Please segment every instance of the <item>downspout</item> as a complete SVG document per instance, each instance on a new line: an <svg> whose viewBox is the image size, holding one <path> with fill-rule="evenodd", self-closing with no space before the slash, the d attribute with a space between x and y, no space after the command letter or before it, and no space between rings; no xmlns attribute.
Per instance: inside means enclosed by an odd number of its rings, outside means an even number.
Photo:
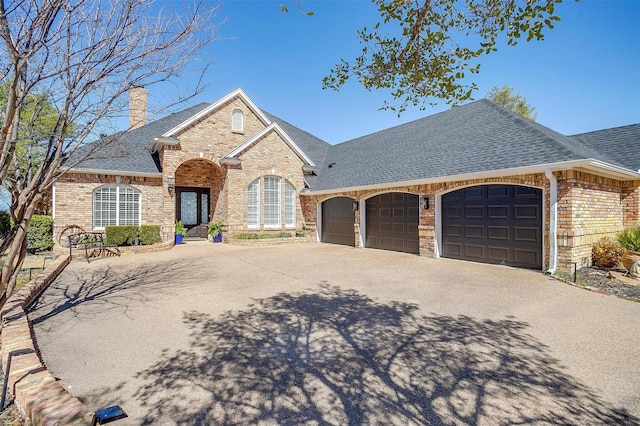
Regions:
<svg viewBox="0 0 640 426"><path fill-rule="evenodd" d="M557 203L558 199L557 184L557 179L550 169L546 169L545 174L550 182L550 208L549 245L550 249L549 256L549 268L547 272L551 274L555 273L557 266Z"/></svg>

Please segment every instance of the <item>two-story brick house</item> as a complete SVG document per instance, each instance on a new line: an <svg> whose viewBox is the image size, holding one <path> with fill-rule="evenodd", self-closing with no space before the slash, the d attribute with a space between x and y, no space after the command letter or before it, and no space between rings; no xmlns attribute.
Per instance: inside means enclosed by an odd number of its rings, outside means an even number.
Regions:
<svg viewBox="0 0 640 426"><path fill-rule="evenodd" d="M588 262L591 245L599 238L640 223L640 124L567 137L523 118L486 100L480 101L333 146L258 108L240 88L212 104L201 104L146 124L146 92L142 88L131 94L132 131L110 137L114 141L65 174L53 187L55 233L71 224L98 231L108 225L160 224L164 241L173 241L174 220L183 220L192 236L205 236L208 221L224 220L226 238L240 232L279 232L305 229L321 242L401 251L429 256L455 258L549 270L566 267L568 261Z"/></svg>

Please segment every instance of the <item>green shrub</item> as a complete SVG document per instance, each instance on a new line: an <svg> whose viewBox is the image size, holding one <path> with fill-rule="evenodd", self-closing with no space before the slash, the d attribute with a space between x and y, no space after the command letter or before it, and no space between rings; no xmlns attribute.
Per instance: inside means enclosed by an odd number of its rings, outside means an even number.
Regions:
<svg viewBox="0 0 640 426"><path fill-rule="evenodd" d="M160 225L141 225L140 227L133 225L127 225L125 226L107 226L105 229L105 242L108 244L115 244L119 246L128 246L135 245L136 239L140 245L149 245L156 244L161 242L160 231Z"/></svg>
<svg viewBox="0 0 640 426"><path fill-rule="evenodd" d="M141 245L149 245L156 244L161 242L160 231L160 225L141 225L139 231L139 241Z"/></svg>
<svg viewBox="0 0 640 426"><path fill-rule="evenodd" d="M53 246L53 220L51 216L45 215L33 215L29 223L29 226L27 230L27 244L29 249L33 251L45 251L50 250Z"/></svg>
<svg viewBox="0 0 640 426"><path fill-rule="evenodd" d="M262 234L254 233L238 233L233 235L233 239L265 239L284 238L288 238L293 236L290 232L281 232L279 233L260 233Z"/></svg>
<svg viewBox="0 0 640 426"><path fill-rule="evenodd" d="M134 245L135 240L138 236L139 231L139 227L134 225L128 225L124 226L109 226L105 227L106 241L107 244L115 244L119 246L127 246Z"/></svg>
<svg viewBox="0 0 640 426"><path fill-rule="evenodd" d="M617 266L620 262L624 250L619 243L607 237L602 237L592 248L592 264L600 267L611 268Z"/></svg>
<svg viewBox="0 0 640 426"><path fill-rule="evenodd" d="M11 228L11 224L10 217L9 213L5 211L0 211L0 238L1 238L7 235Z"/></svg>
<svg viewBox="0 0 640 426"><path fill-rule="evenodd" d="M623 248L636 252L640 252L640 226L633 228L629 228L624 230L616 236L617 241L621 244Z"/></svg>
<svg viewBox="0 0 640 426"><path fill-rule="evenodd" d="M236 233L238 234L234 234L233 237L235 239L258 239L258 234L256 233Z"/></svg>

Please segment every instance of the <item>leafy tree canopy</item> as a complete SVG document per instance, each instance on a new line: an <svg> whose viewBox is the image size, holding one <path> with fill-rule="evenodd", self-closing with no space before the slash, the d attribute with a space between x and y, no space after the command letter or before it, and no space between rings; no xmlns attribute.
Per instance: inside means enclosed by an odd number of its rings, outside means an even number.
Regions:
<svg viewBox="0 0 640 426"><path fill-rule="evenodd" d="M351 61L342 59L323 81L323 88L338 90L350 79L355 78L367 89L390 89L394 104L387 102L381 107L401 113L409 105L424 107L426 103L435 104L428 99L440 99L453 106L470 99L477 85L467 77L480 71L479 57L495 52L501 37L505 37L508 45L515 46L521 38L528 40L543 40L545 31L554 28L554 22L561 20L555 13L555 6L563 0L371 0L376 4L382 19L372 27L359 30L357 35L363 47L360 55Z"/></svg>
<svg viewBox="0 0 640 426"><path fill-rule="evenodd" d="M494 86L487 95L487 99L488 99L497 104L503 106L509 110L535 122L537 115L535 112L535 107L529 104L526 99L519 92L515 93L513 88L507 85L501 86L503 87Z"/></svg>
<svg viewBox="0 0 640 426"><path fill-rule="evenodd" d="M20 105L19 118L16 122L18 126L15 154L12 159L13 163L9 168L7 175L2 183L7 189L19 192L31 173L35 171L46 154L47 139L55 136L55 128L60 116L57 108L45 93L36 90L26 95L25 101ZM9 80L0 84L0 126L4 125L5 117L4 111L6 110L9 91ZM74 123L69 123L68 130L70 136L73 132L75 127Z"/></svg>

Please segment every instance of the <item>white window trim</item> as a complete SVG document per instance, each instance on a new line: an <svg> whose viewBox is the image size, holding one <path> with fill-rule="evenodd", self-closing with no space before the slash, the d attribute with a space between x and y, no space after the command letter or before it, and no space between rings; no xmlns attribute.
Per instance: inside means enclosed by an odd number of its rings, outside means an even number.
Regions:
<svg viewBox="0 0 640 426"><path fill-rule="evenodd" d="M244 113L242 110L235 108L237 109L233 109L231 116L231 128L232 132L239 133L244 133ZM236 127L236 117L238 117L239 121L239 127Z"/></svg>
<svg viewBox="0 0 640 426"><path fill-rule="evenodd" d="M138 196L138 216L137 220L138 224L133 226L138 226L142 225L142 192L134 187L128 185L114 184L106 184L108 185L103 185L92 190L92 202L91 206L92 214L92 230L103 230L107 227L103 226L94 226L95 222L95 195L96 191L106 188L115 187L116 191L116 207L115 212L116 220L115 218L116 224L114 225L106 225L109 226L120 226L120 188L129 188L133 190Z"/></svg>
<svg viewBox="0 0 640 426"><path fill-rule="evenodd" d="M249 188L252 184L256 183L256 206L257 224L250 224L249 221L248 209L249 207L249 192L247 195L247 225L248 229L259 229L261 222L261 202L260 191L262 178L257 178L249 184Z"/></svg>
<svg viewBox="0 0 640 426"><path fill-rule="evenodd" d="M263 213L262 220L264 224L264 229L282 229L282 178L275 176L271 175L269 176L265 176L262 180L264 186L265 181L266 183L267 178L273 178L277 183L277 195L276 199L277 201L277 224L267 224L264 216L264 212L266 212L266 208L264 206L264 200L266 200L266 190L263 188L264 195L263 206Z"/></svg>
<svg viewBox="0 0 640 426"><path fill-rule="evenodd" d="M283 199L284 203L284 220L285 228L295 228L297 220L296 221L297 211L297 193L294 186L290 183L284 179ZM291 208L292 218L292 222L287 222L287 215L288 211L287 207ZM287 192L290 187L291 194L291 205L288 205L287 200Z"/></svg>

